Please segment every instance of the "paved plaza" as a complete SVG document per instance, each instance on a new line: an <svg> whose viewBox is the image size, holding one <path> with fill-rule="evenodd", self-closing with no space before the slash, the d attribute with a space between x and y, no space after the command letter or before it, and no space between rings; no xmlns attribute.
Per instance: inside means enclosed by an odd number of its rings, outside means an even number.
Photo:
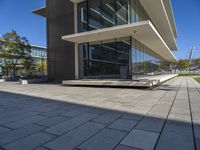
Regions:
<svg viewBox="0 0 200 150"><path fill-rule="evenodd" d="M152 89L108 88L82 87L65 86L53 84L42 84L22 85L15 83L0 83L0 150L153 150L200 150L200 84L190 77L176 77L166 82L159 86Z"/></svg>

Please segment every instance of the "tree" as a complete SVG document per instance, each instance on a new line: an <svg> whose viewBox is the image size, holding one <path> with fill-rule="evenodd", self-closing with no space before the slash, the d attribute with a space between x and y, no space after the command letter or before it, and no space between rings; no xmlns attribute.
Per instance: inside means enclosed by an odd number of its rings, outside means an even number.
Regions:
<svg viewBox="0 0 200 150"><path fill-rule="evenodd" d="M0 40L0 49L2 53L2 58L3 56L5 60L5 64L7 64L8 65L4 68L11 68L13 77L14 76L16 76L17 65L21 63L21 60L23 60L29 57L31 53L31 47L27 39L27 38L19 36L16 31L14 31L14 30L9 33L4 34Z"/></svg>
<svg viewBox="0 0 200 150"><path fill-rule="evenodd" d="M36 63L36 68L37 72L41 75L44 75L47 71L47 62L43 60L41 60Z"/></svg>
<svg viewBox="0 0 200 150"><path fill-rule="evenodd" d="M200 69L200 58L196 58L198 59L194 59L192 62L195 69Z"/></svg>
<svg viewBox="0 0 200 150"><path fill-rule="evenodd" d="M32 73L34 69L33 65L34 67L34 61L32 57L30 56L28 56L24 58L22 63L24 67L25 71L26 69L26 73L28 76L32 75Z"/></svg>
<svg viewBox="0 0 200 150"><path fill-rule="evenodd" d="M187 60L179 60L178 64L178 68L181 70L187 70L189 67L189 61Z"/></svg>

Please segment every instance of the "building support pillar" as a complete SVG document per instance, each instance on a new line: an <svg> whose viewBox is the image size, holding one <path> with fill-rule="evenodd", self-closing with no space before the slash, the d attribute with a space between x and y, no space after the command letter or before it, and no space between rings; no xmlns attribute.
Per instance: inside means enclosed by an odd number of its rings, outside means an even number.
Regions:
<svg viewBox="0 0 200 150"><path fill-rule="evenodd" d="M78 53L79 49L78 51L78 45L79 44L75 43L75 79L79 79L79 51ZM75 3L74 6L74 33L77 33L78 32L78 28L77 17L78 19L77 10L77 3Z"/></svg>

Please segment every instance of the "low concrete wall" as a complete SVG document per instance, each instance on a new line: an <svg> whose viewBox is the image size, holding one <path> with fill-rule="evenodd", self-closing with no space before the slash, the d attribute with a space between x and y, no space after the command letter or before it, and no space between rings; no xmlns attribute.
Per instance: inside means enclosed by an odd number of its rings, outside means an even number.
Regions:
<svg viewBox="0 0 200 150"><path fill-rule="evenodd" d="M165 81L175 77L179 75L177 74L170 74L168 75L151 76L144 78L142 78L136 81L132 80L113 80L80 80L66 80L62 82L63 85L70 86L94 86L111 87L151 87Z"/></svg>
<svg viewBox="0 0 200 150"><path fill-rule="evenodd" d="M23 85L31 84L42 83L46 82L49 80L46 78L41 78L37 79L27 79L29 80L24 79L20 79L19 83Z"/></svg>
<svg viewBox="0 0 200 150"><path fill-rule="evenodd" d="M0 79L0 83L3 83L7 81L4 79Z"/></svg>

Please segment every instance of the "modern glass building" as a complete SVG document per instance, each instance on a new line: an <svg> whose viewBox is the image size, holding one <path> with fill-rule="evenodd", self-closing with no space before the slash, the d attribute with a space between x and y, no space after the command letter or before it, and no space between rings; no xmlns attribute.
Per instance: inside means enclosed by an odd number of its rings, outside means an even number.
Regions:
<svg viewBox="0 0 200 150"><path fill-rule="evenodd" d="M62 80L69 79L125 79L130 80L145 76L161 74L170 72L170 63L176 62L176 59L171 51L177 49L175 38L177 36L175 23L170 0L88 0L69 0L66 2L53 2L47 0L47 6L33 11L33 12L46 17L47 21L48 52L49 72L50 78L61 78ZM66 60L72 55L73 68L69 74L69 70L65 72L59 71L59 58L53 58L53 55L59 56L62 54L66 54ZM53 13L53 6L62 9L57 14ZM56 46L55 41L59 41L59 38L66 41L66 45L63 45L64 41L60 41L60 46ZM63 49L61 53L58 52L61 45ZM72 68L66 65L66 69ZM68 56L68 52L72 52ZM70 61L62 61L66 63ZM66 74L62 76L61 73Z"/></svg>

